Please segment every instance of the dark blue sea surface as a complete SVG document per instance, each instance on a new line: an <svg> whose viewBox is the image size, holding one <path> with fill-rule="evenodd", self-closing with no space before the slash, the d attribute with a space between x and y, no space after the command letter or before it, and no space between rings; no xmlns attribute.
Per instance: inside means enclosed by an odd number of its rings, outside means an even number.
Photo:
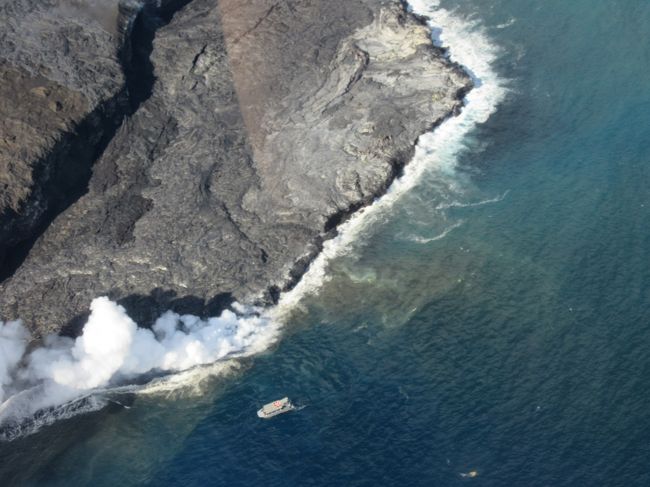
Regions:
<svg viewBox="0 0 650 487"><path fill-rule="evenodd" d="M363 231L356 243L329 263L326 281L294 311L279 342L267 352L248 359L226 373L193 381L190 386L133 395L115 395L116 402L101 411L58 422L33 435L0 446L2 485L182 486L393 486L650 486L650 83L650 2L635 0L482 0L455 0L442 3L459 19L474 24L500 52L493 68L506 83L509 91L491 118L467 135L453 169L426 171L416 185ZM261 404L287 395L306 408L263 422L254 413Z"/></svg>

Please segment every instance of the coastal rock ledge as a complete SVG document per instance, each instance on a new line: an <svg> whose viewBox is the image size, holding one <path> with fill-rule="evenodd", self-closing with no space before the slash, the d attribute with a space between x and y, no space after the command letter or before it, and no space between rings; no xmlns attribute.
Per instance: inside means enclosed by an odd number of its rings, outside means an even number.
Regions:
<svg viewBox="0 0 650 487"><path fill-rule="evenodd" d="M211 316L232 301L267 304L275 300L279 292L294 284L341 219L383 193L412 155L417 137L460 109L463 94L472 86L469 77L431 44L428 28L394 0L249 0L196 0L167 2L169 17L157 24L146 63L152 69L152 87L101 149L78 197L58 213L0 285L0 320L21 318L36 337L51 332L77 333L92 299L104 294L120 302L139 323L146 325L165 309ZM123 79L146 70L113 74L116 58L95 52L96 76L114 80L89 94L88 86L75 87L64 79L46 92L54 94L65 86L72 125L107 99L120 100ZM1 166L8 190L26 178L11 171L29 166L32 157L47 165L47 148L36 151L29 136L11 140L24 145L13 152L24 160ZM2 68L16 78L26 72L52 80L55 68L44 63L25 67L26 55L17 58L1 52ZM39 121L24 120L36 139L52 137L42 130L63 122L55 104L47 110L26 105L25 110L37 110ZM69 43L56 59L72 62L83 49L93 49L100 36L78 19L74 27L87 37L86 43ZM17 228L21 216L33 210L17 189L15 200L8 200ZM58 167L77 164L76 153L69 151L56 157ZM148 38L137 31L142 21L134 23L131 43ZM52 8L77 4L75 0L46 1ZM0 232L0 246L11 247L15 239ZM47 45L30 43L34 60ZM37 106L43 98L38 90L30 94ZM62 184L60 178L53 178L43 184ZM104 41L116 44L117 32Z"/></svg>

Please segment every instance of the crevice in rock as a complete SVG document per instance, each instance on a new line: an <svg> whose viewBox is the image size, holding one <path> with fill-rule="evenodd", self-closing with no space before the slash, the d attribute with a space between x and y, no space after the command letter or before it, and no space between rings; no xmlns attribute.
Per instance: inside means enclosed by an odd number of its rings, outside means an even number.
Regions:
<svg viewBox="0 0 650 487"><path fill-rule="evenodd" d="M144 101L151 96L155 80L154 67L150 59L157 30L169 23L176 12L193 0L169 0L161 2L147 0L143 1L125 1L120 4L120 15L127 20L121 25L123 40L119 53L119 57L125 77L125 87L114 96L100 104L71 130L61 136L49 152L34 165L34 192L24 204L24 215L0 215L0 222L15 227L11 242L0 242L0 283L11 277L21 266L35 243L57 217L86 193L95 162L99 159L125 119L133 115Z"/></svg>
<svg viewBox="0 0 650 487"><path fill-rule="evenodd" d="M269 8L267 10L256 22L253 26L240 35L240 36L233 40L232 44L234 45L239 43L242 39L258 28L273 12L278 6L282 2L276 2Z"/></svg>
<svg viewBox="0 0 650 487"><path fill-rule="evenodd" d="M141 104L151 96L155 81L154 67L151 61L151 55L156 32L170 22L175 13L191 2L193 0L171 0L163 1L159 6L157 1L146 0L134 19L130 34L124 43L121 55L126 81L126 88L130 104L130 112L127 116L134 114Z"/></svg>
<svg viewBox="0 0 650 487"><path fill-rule="evenodd" d="M199 60L205 53L207 48L207 44L204 44L199 52L194 58L192 62L192 66L191 70L194 71Z"/></svg>
<svg viewBox="0 0 650 487"><path fill-rule="evenodd" d="M49 152L36 163L33 177L35 187L30 199L23 204L30 207L24 214L11 219L8 224L15 227L13 245L6 247L4 259L0 264L0 282L12 276L23 262L36 241L46 230L55 218L86 193L94 162L100 157L122 122L126 101L125 93L121 92L112 98L102 103L79 123L74 130L63 135Z"/></svg>

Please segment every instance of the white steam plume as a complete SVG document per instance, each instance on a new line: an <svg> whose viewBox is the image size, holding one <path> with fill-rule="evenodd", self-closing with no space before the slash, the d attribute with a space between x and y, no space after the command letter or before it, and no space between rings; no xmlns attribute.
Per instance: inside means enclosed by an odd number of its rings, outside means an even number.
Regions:
<svg viewBox="0 0 650 487"><path fill-rule="evenodd" d="M166 312L156 321L151 330L139 327L126 313L124 308L105 297L93 299L90 316L81 335L75 340L54 336L47 337L43 346L23 357L28 336L21 324L15 321L0 326L0 383L6 391L15 393L0 405L0 424L10 421L19 421L45 408L58 406L89 391L107 387L150 372L174 372L217 361L228 356L239 356L257 352L268 347L275 337L277 328L271 320L257 314L256 310L234 305L240 316L226 309L220 316L203 320L195 316ZM25 363L16 368L21 360Z"/></svg>
<svg viewBox="0 0 650 487"><path fill-rule="evenodd" d="M22 358L26 348L28 337L27 332L19 321L5 323L0 322L0 402L4 401L4 388L12 383L12 374L18 364Z"/></svg>

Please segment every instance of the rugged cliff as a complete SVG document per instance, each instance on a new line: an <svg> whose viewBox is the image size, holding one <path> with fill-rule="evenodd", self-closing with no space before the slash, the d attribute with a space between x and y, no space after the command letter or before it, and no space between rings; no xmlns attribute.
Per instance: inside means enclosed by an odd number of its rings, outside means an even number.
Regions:
<svg viewBox="0 0 650 487"><path fill-rule="evenodd" d="M92 298L104 294L120 301L144 325L166 308L198 314L214 314L232 299L250 302L271 302L280 290L294 283L323 240L343 217L381 194L410 157L417 136L458 109L461 96L470 86L470 79L431 45L427 29L396 2L387 0L271 1L195 0L172 5L179 10L156 26L149 62L156 80L147 92L145 82L141 97L94 164L85 194L58 213L13 275L0 285L0 317L7 319L21 317L36 335L67 327L73 334ZM25 128L13 151L23 151L23 167L51 167L52 143L31 144L29 139L59 142L67 131L47 131L57 119L74 120L105 99L120 96L125 67L114 58L114 90L90 101L86 84L70 94L65 110L39 102L15 101L11 108ZM0 169L0 181L8 191L0 202L15 212L31 194L20 189L33 183L10 163ZM74 48L99 63L108 62L91 44ZM76 155L66 151L55 167L75 168ZM17 73L27 72L26 62L16 57L4 63ZM63 191L68 176L47 179L52 191ZM143 66L136 66L127 76L148 76ZM11 246L11 231L0 240ZM27 95L39 101L39 89ZM133 42L144 37L134 30ZM47 108L55 115L39 116ZM1 56L10 48L3 42Z"/></svg>
<svg viewBox="0 0 650 487"><path fill-rule="evenodd" d="M113 9L111 14L87 8L78 3L47 0L20 0L0 3L0 173L0 267L6 250L23 240L32 237L47 220L48 213L55 212L73 201L78 186L88 179L91 167L102 144L112 136L126 110L125 80L120 58L120 46L125 42L134 11Z"/></svg>

